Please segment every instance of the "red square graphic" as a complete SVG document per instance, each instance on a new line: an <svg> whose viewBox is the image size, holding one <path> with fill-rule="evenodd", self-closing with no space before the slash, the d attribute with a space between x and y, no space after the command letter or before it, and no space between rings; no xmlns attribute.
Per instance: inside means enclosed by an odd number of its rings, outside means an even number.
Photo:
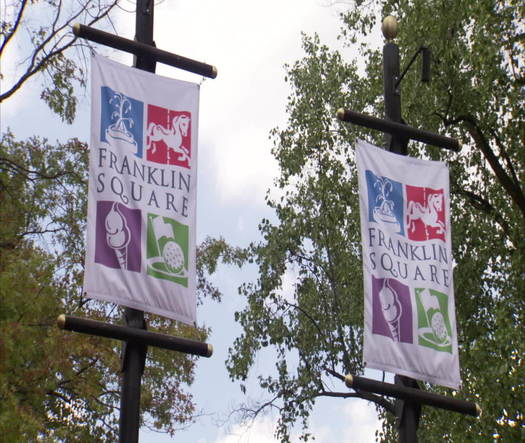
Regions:
<svg viewBox="0 0 525 443"><path fill-rule="evenodd" d="M445 198L443 189L436 189L406 185L406 228L409 240L423 241L431 239L441 239L444 243L446 234L445 211Z"/></svg>
<svg viewBox="0 0 525 443"><path fill-rule="evenodd" d="M167 164L190 168L190 163L192 151L191 140L191 113L186 111L179 111L171 110L153 105L148 105L147 112L147 126L146 143L147 151L146 158L150 161L162 164Z"/></svg>

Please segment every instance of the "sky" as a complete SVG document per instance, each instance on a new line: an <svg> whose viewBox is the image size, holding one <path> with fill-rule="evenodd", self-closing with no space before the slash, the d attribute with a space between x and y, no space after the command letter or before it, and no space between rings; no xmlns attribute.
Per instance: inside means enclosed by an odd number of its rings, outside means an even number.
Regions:
<svg viewBox="0 0 525 443"><path fill-rule="evenodd" d="M207 79L159 64L156 72L161 75L200 83L198 204L197 209L197 243L209 236L222 236L233 245L244 246L259 238L257 226L262 217L273 218L263 198L279 172L270 152L273 143L269 140L269 130L286 124L286 102L290 89L284 80L286 63L292 63L303 55L301 47L301 32L308 34L318 33L322 42L333 48L340 48L344 56L352 56L349 49L340 47L337 37L340 26L338 11L348 5L327 0L268 0L261 2L234 0L165 0L156 6L154 39L158 48L214 65L219 69L217 79ZM213 329L208 341L214 346L214 355L209 359L201 358L197 364L195 382L189 389L201 414L192 425L172 438L145 430L141 430L140 441L144 443L186 442L211 443L272 443L276 415L263 415L248 427L239 426L229 415L233 408L245 399L237 384L230 381L224 364L230 347L241 330L234 320L234 312L242 308L243 302L237 294L237 287L242 283L257 278L254 267L240 270L223 265L213 279L224 294L222 304L208 301L197 309L198 323ZM77 137L83 141L89 138L89 90L80 94L78 118L72 126L66 125L50 113L39 98L34 81L24 91L2 104L1 131L9 127L21 139L38 133L52 140ZM318 402L312 416L310 430L321 443L339 441L364 443L374 441L374 433L379 425L374 407L361 400L324 399ZM134 15L122 13L114 21L120 36L134 38ZM100 48L100 52L129 66L132 60L130 55ZM257 356L253 374L269 365L263 356ZM264 394L251 383L247 393L258 400ZM293 273L288 273L284 291L293 284ZM123 4L133 10L133 2Z"/></svg>

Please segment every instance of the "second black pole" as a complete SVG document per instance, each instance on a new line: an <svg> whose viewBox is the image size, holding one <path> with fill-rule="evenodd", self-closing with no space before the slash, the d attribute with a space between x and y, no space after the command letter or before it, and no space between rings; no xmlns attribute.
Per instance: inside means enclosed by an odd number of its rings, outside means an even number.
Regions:
<svg viewBox="0 0 525 443"><path fill-rule="evenodd" d="M140 419L141 382L147 351L147 347L136 343L126 342L123 348L122 374L119 437L120 443L138 443L139 437ZM137 0L136 13L135 39L139 42L153 46L154 0ZM145 329L144 312L130 308L125 308L125 322L128 327ZM154 73L156 64L155 60L144 57L135 57L134 66L139 69Z"/></svg>
<svg viewBox="0 0 525 443"><path fill-rule="evenodd" d="M402 123L400 85L397 84L400 76L400 64L399 49L397 45L389 41L384 45L383 52L383 71L385 119L393 121L397 123ZM417 443L417 429L419 422L420 410L421 406L419 404L398 399L396 402L396 411L398 418L399 443ZM408 139L392 134L386 134L385 140L386 144L385 148L391 152L403 155L407 155L407 149ZM387 17L383 23L383 34L388 41L396 37L397 31L397 23L393 17ZM396 375L395 380L396 384L413 388L418 388L417 382L410 378L402 376Z"/></svg>

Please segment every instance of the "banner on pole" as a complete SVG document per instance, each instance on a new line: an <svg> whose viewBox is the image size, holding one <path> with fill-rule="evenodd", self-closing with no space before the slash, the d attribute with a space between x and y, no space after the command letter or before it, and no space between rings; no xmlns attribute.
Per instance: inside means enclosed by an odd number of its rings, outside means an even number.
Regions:
<svg viewBox="0 0 525 443"><path fill-rule="evenodd" d="M98 299L157 314L191 324L196 321L195 252L198 110L199 85L166 78L116 63L95 55L92 59L92 100L89 172L87 247L84 285L88 297Z"/></svg>
<svg viewBox="0 0 525 443"><path fill-rule="evenodd" d="M458 389L460 382L452 272L451 240L448 167L442 162L421 160L392 153L358 140L356 153L359 182L365 304L364 360L367 367L392 372L428 382Z"/></svg>

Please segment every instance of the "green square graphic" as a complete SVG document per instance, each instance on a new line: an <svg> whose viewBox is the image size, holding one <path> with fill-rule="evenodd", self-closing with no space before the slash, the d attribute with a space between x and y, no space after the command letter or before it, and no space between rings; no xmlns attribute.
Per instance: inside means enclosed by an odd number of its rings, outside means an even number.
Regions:
<svg viewBox="0 0 525 443"><path fill-rule="evenodd" d="M152 213L148 213L146 254L147 262L147 274L153 277L168 280L188 288L188 260L189 238L189 227L173 219Z"/></svg>
<svg viewBox="0 0 525 443"><path fill-rule="evenodd" d="M429 288L415 288L415 294L418 322L418 345L425 346L431 348L437 351L452 353L452 330L448 313L449 311L448 306L449 298L447 294L439 292Z"/></svg>

